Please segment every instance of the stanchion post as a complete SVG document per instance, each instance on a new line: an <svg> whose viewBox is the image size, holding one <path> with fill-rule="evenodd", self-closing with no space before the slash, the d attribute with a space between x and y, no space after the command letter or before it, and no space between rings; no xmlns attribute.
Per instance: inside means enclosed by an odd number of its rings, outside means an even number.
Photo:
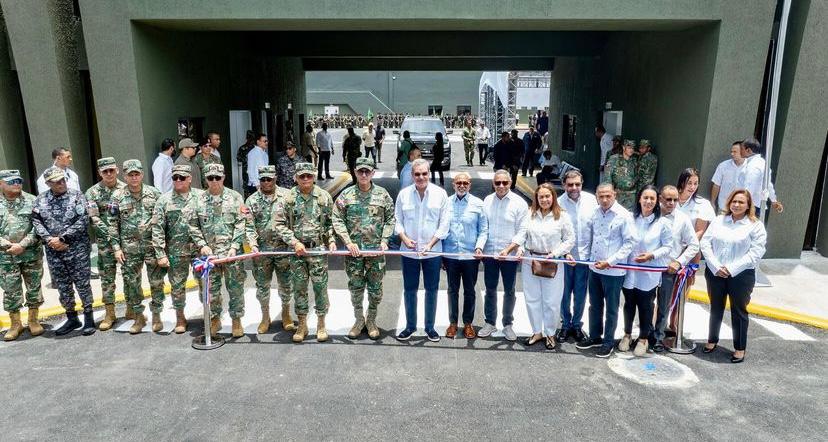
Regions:
<svg viewBox="0 0 828 442"><path fill-rule="evenodd" d="M199 350L211 350L221 347L225 342L224 338L218 335L214 337L212 336L211 321L209 283L208 278L204 277L202 281L206 295L203 299L204 335L195 337L192 342L192 348ZM203 275L206 276L207 272L203 270Z"/></svg>
<svg viewBox="0 0 828 442"><path fill-rule="evenodd" d="M677 305L678 311L676 327L676 335L674 343L672 347L666 347L669 352L677 354L690 354L694 353L696 349L696 345L692 340L684 339L683 335L684 317L687 294L689 288L689 284L684 284L681 291L678 295L680 297Z"/></svg>

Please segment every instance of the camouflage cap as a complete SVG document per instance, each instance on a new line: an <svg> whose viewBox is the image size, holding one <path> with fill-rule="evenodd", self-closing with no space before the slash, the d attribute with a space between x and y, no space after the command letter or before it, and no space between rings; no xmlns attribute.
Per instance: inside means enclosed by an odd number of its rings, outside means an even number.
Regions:
<svg viewBox="0 0 828 442"><path fill-rule="evenodd" d="M115 158L111 157L105 157L97 160L97 164L98 170L102 171L109 169L117 168L117 164Z"/></svg>
<svg viewBox="0 0 828 442"><path fill-rule="evenodd" d="M182 150L189 147L197 148L198 144L194 142L191 138L184 138L178 142L178 150Z"/></svg>
<svg viewBox="0 0 828 442"><path fill-rule="evenodd" d="M189 165L184 164L180 164L178 165L174 165L172 169L172 174L175 175L187 176L187 177L191 176L191 166Z"/></svg>
<svg viewBox="0 0 828 442"><path fill-rule="evenodd" d="M363 169L367 169L374 170L376 166L372 158L365 157L359 157L356 161L355 166L355 170Z"/></svg>
<svg viewBox="0 0 828 442"><path fill-rule="evenodd" d="M295 165L295 177L303 174L314 174L315 176L316 171L312 163L300 162Z"/></svg>
<svg viewBox="0 0 828 442"><path fill-rule="evenodd" d="M258 173L260 178L275 178L276 174L276 166L272 165L265 165L267 166L262 166L258 167Z"/></svg>
<svg viewBox="0 0 828 442"><path fill-rule="evenodd" d="M139 160L135 159L129 159L131 160L126 160L123 164L124 173L136 172L143 172L143 168L142 164Z"/></svg>
<svg viewBox="0 0 828 442"><path fill-rule="evenodd" d="M623 143L624 146L631 146L635 147L635 143L634 141L629 139L625 139Z"/></svg>
<svg viewBox="0 0 828 442"><path fill-rule="evenodd" d="M640 140L639 141L639 146L649 146L651 145L649 140L647 139L642 139Z"/></svg>
<svg viewBox="0 0 828 442"><path fill-rule="evenodd" d="M65 179L65 174L64 170L59 167L55 166L51 166L45 170L42 176L46 182L58 181L64 179Z"/></svg>
<svg viewBox="0 0 828 442"><path fill-rule="evenodd" d="M22 179L22 177L19 170L14 169L10 169L8 170L4 170L0 171L0 180L5 180L3 181L14 179Z"/></svg>
<svg viewBox="0 0 828 442"><path fill-rule="evenodd" d="M224 177L224 166L221 164L214 163L206 166L204 174L205 177L215 176Z"/></svg>

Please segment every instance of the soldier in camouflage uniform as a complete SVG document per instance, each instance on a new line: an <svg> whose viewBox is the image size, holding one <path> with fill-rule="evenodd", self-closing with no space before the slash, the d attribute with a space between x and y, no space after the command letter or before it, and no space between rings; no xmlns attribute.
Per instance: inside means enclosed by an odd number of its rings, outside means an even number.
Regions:
<svg viewBox="0 0 828 442"><path fill-rule="evenodd" d="M186 331L186 319L184 312L186 301L186 282L192 267L192 262L198 253L191 239L189 227L189 221L194 210L194 201L204 193L201 189L191 188L191 165L174 165L172 169L173 191L161 195L155 204L151 224L152 235L151 239L153 250L159 266L166 269L171 287L171 295L177 318L174 332L180 334ZM193 272L198 281L201 289L200 275Z"/></svg>
<svg viewBox="0 0 828 442"><path fill-rule="evenodd" d="M46 245L46 257L52 279L58 288L60 301L66 312L67 321L55 331L56 335L64 335L82 326L82 334L86 336L96 333L92 307L93 300L90 282L90 250L88 228L87 202L83 194L79 191L67 188L66 175L58 166L49 167L42 175L49 189L36 197L32 210L32 221L35 232ZM76 289L83 305L84 323L80 322L75 307L74 289Z"/></svg>
<svg viewBox="0 0 828 442"><path fill-rule="evenodd" d="M475 147L476 134L474 128L472 127L471 120L467 119L465 123L465 128L462 134L466 162L468 166L473 166L474 153Z"/></svg>
<svg viewBox="0 0 828 442"><path fill-rule="evenodd" d="M202 144L200 152L196 154L194 160L195 164L199 167L201 173L202 181L204 181L206 169L210 164L222 164L220 158L213 154L213 148L209 142ZM206 187L206 183L202 183L205 187Z"/></svg>
<svg viewBox="0 0 828 442"><path fill-rule="evenodd" d="M324 321L329 307L327 290L328 278L328 255L309 255L308 251L336 250L331 218L333 201L329 193L314 184L315 175L313 165L309 163L299 163L296 167L296 176L297 186L291 189L282 202L278 202L273 205L273 229L297 254L291 257L291 265L292 281L296 312L300 323L293 337L294 342L301 342L307 337L308 291L309 278L312 282L315 297L315 307L318 318L317 333L317 341L323 342L329 339Z"/></svg>
<svg viewBox="0 0 828 442"><path fill-rule="evenodd" d="M28 326L32 336L38 336L44 332L38 321L38 310L43 301L41 290L41 281L43 277L43 256L40 240L32 229L31 215L35 196L22 191L22 176L18 170L2 170L0 174L0 191L4 194L0 198L0 273L0 288L3 292L4 309L8 312L11 320L11 326L4 336L5 341L15 340L24 331L19 310L23 303L23 282L26 287L25 299L29 317Z"/></svg>
<svg viewBox="0 0 828 442"><path fill-rule="evenodd" d="M245 204L249 212L249 217L246 224L246 237L252 251L287 251L287 245L273 229L272 216L272 206L277 201L283 201L289 190L275 185L276 173L276 166L259 166L258 171L260 183L259 189L246 200ZM283 330L288 331L295 331L296 327L290 313L291 287L290 256L266 256L253 259L253 274L257 288L257 298L260 303L262 311L262 319L257 331L261 334L265 333L269 330L271 319L269 312L270 290L272 278L275 271L282 307L281 313Z"/></svg>
<svg viewBox="0 0 828 442"><path fill-rule="evenodd" d="M374 160L363 156L357 160L355 167L358 183L343 190L336 200L333 208L332 221L333 229L351 253L351 257L345 257L345 269L349 279L348 287L351 293L351 301L354 308L355 323L348 334L349 338L356 339L367 326L369 338L376 339L381 335L376 324L377 310L383 294L382 287L382 280L385 274L385 256L362 255L361 249L387 250L389 239L393 233L395 224L394 209L394 202L386 190L372 183L375 166ZM363 301L367 286L368 304L367 321L364 315Z"/></svg>
<svg viewBox="0 0 828 442"><path fill-rule="evenodd" d="M86 191L85 195L88 205L88 214L96 240L98 251L98 269L102 291L102 300L105 306L106 313L99 327L101 331L109 330L116 320L115 307L115 294L116 262L111 245L112 241L109 237L108 222L107 214L110 208L112 195L116 190L124 188L126 184L118 179L118 168L114 157L107 157L97 160L98 173L102 180ZM131 306L127 305L126 319L133 318Z"/></svg>
<svg viewBox="0 0 828 442"><path fill-rule="evenodd" d="M224 257L232 257L242 250L245 233L245 226L248 214L241 195L237 192L224 186L224 167L220 164L210 164L206 169L207 191L203 192L195 201L195 216L190 216L190 234L194 244L201 249L202 255ZM211 334L216 335L221 327L222 302L221 287L222 278L229 296L229 312L232 319L232 337L240 337L244 335L241 325L241 319L244 313L244 298L243 287L246 275L241 260L217 265L210 271L211 313Z"/></svg>
<svg viewBox="0 0 828 442"><path fill-rule="evenodd" d="M637 161L634 152L635 143L631 140L625 140L621 154L612 155L608 161L606 167L606 176L608 180L614 187L616 191L618 203L632 212L635 205L635 198L637 191Z"/></svg>
<svg viewBox="0 0 828 442"><path fill-rule="evenodd" d="M652 153L650 141L646 139L641 139L638 146L637 179L637 191L639 191L648 185L654 185L658 163L658 159L656 155Z"/></svg>
<svg viewBox="0 0 828 442"><path fill-rule="evenodd" d="M287 142L285 154L281 156L277 159L277 178L279 187L286 189L292 188L295 183L294 179L295 173L295 165L303 160L297 153L296 146L291 142Z"/></svg>
<svg viewBox="0 0 828 442"><path fill-rule="evenodd" d="M131 306L136 319L130 330L130 334L139 334L147 322L143 312L142 268L146 265L151 293L152 330L157 333L163 328L160 317L164 298L163 288L165 269L158 265L151 243L151 231L153 211L156 203L160 196L160 191L151 186L143 184L143 167L139 160L132 159L124 162L123 166L127 187L118 190L113 193L111 207L109 213L109 234L116 261L121 265L127 304Z"/></svg>

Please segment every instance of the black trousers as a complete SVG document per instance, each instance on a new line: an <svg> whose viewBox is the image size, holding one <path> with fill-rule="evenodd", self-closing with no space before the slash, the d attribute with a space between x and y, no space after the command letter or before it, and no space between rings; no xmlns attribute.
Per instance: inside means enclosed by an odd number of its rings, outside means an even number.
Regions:
<svg viewBox="0 0 828 442"><path fill-rule="evenodd" d="M652 327L652 323L654 307L654 301L656 294L656 288L646 291L634 288L632 289L622 288L625 300L623 309L624 317L624 330L625 334L631 334L636 311L638 309L639 319L639 339L644 339L649 337Z"/></svg>
<svg viewBox="0 0 828 442"><path fill-rule="evenodd" d="M463 312L462 314L463 324L471 324L474 320L476 297L475 286L477 281L479 270L480 260L461 260L449 258L443 258L443 262L445 266L447 274L449 311L449 318L451 323L457 323L459 315L459 297L461 282L463 286Z"/></svg>
<svg viewBox="0 0 828 442"><path fill-rule="evenodd" d="M331 152L329 151L319 151L318 171L317 175L319 179L323 178L322 172L323 170L323 164L325 173L324 178L330 177L330 170L329 172Z"/></svg>
<svg viewBox="0 0 828 442"><path fill-rule="evenodd" d="M749 320L747 309L755 282L755 269L745 270L734 277L724 278L714 275L710 270L706 268L705 275L711 306L709 325L708 343L718 343L719 337L726 301L729 297L730 303L734 350L741 351L745 350Z"/></svg>
<svg viewBox="0 0 828 442"><path fill-rule="evenodd" d="M487 157L488 151L488 144L484 144L480 143L482 144L477 144L477 148L479 153L479 164L481 165L485 165L486 155Z"/></svg>

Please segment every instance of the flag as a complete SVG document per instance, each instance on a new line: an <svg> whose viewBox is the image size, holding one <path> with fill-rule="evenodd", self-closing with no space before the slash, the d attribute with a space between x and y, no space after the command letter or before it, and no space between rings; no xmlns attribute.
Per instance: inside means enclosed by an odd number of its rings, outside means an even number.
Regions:
<svg viewBox="0 0 828 442"><path fill-rule="evenodd" d="M372 122L373 114L371 110L369 106L367 113L367 119L370 123L371 120Z"/></svg>

